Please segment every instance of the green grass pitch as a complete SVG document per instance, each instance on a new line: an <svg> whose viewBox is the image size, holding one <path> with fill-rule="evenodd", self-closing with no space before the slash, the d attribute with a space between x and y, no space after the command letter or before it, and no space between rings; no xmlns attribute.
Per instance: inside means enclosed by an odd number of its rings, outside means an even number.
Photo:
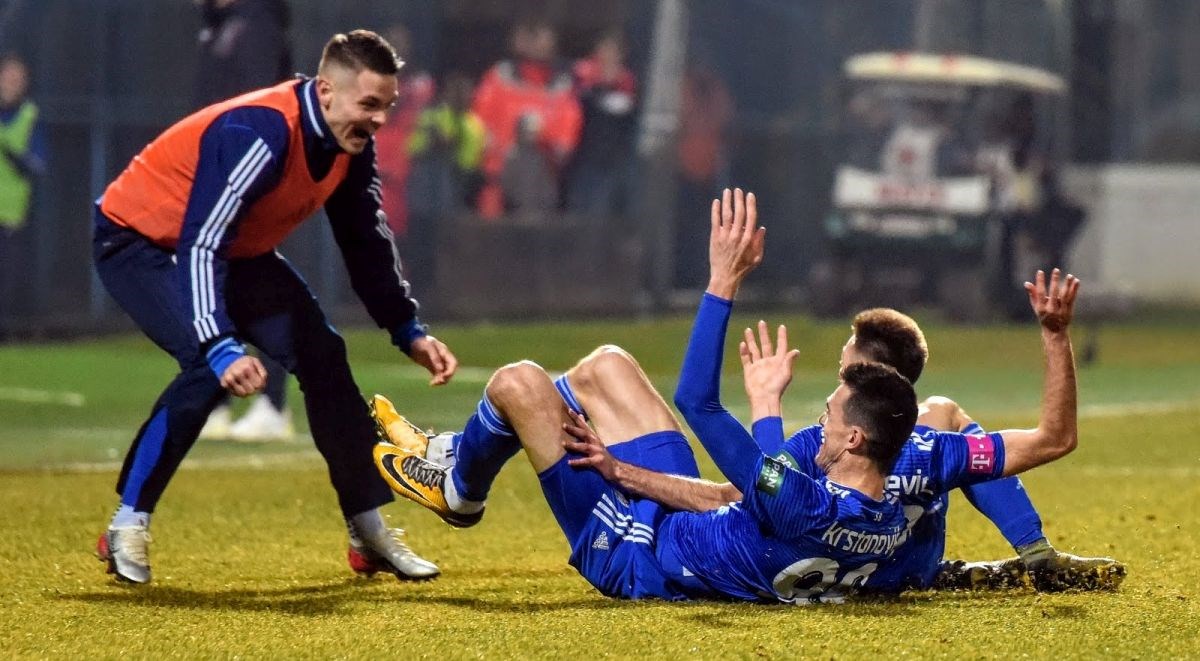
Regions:
<svg viewBox="0 0 1200 661"><path fill-rule="evenodd" d="M417 506L399 502L386 508L392 523L408 529L412 546L443 567L441 579L417 584L353 578L346 564L344 531L319 458L308 442L268 445L199 442L166 494L154 523L154 584L134 589L113 583L90 553L115 503L112 483L131 434L174 369L168 358L139 336L72 344L0 346L0 657L445 658L604 657L786 658L947 657L1185 658L1200 656L1200 560L1195 549L1200 539L1200 334L1195 316L1112 324L1102 329L1099 364L1080 370L1081 442L1075 454L1024 477L1052 543L1076 553L1113 555L1129 564L1129 577L1117 593L1039 595L1029 589L1000 593L911 593L895 599L834 606L793 607L714 603L627 603L602 598L566 564L568 551L526 463L514 460L498 478L484 522L470 530L454 531ZM560 371L600 342L629 347L669 399L691 320L683 317L650 322L450 326L437 329L468 367L446 388L435 389L374 330L348 333L355 372L364 393L385 392L420 425L457 429L472 409L491 368L524 357ZM918 391L955 397L989 429L1032 424L1038 408L1041 357L1035 326L951 327L921 317L933 356ZM785 412L790 430L816 418L835 377L836 358L848 327L774 315L767 320L787 323L802 354ZM954 557L992 560L1013 553L998 532L955 493L951 507L947 553ZM729 355L724 386L727 400L745 418L735 355ZM701 459L706 476L718 477L708 461ZM754 320L740 315L734 329Z"/></svg>

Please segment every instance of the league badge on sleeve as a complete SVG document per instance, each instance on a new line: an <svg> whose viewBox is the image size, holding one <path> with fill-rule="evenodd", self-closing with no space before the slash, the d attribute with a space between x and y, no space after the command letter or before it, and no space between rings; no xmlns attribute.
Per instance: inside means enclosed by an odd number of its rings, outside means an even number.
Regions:
<svg viewBox="0 0 1200 661"><path fill-rule="evenodd" d="M777 495L782 484L786 467L784 463L778 460L768 457L764 457L763 464L758 477L756 485L757 489L769 495Z"/></svg>

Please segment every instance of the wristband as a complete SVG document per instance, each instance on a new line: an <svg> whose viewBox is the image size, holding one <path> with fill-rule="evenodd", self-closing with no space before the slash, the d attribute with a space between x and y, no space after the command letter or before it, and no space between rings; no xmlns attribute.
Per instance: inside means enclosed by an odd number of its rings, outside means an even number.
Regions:
<svg viewBox="0 0 1200 661"><path fill-rule="evenodd" d="M245 347L239 341L232 337L226 337L215 344L206 352L206 359L210 368L216 376L220 380L229 366L238 359L246 355Z"/></svg>

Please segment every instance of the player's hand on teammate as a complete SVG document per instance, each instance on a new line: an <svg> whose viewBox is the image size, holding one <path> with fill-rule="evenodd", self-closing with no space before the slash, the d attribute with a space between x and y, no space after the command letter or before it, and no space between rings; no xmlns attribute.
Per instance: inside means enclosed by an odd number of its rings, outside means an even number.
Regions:
<svg viewBox="0 0 1200 661"><path fill-rule="evenodd" d="M576 440L564 440L563 445L567 451L581 456L569 459L567 464L577 468L590 468L595 470L609 482L616 482L619 462L608 450L604 444L582 417L573 412L569 412L572 422L563 424L563 429Z"/></svg>
<svg viewBox="0 0 1200 661"><path fill-rule="evenodd" d="M709 254L710 274L709 292L726 299L732 299L745 276L762 262L765 242L765 228L758 227L756 196L752 193L746 194L739 188L733 190L725 189L720 200L713 199L711 210L711 224Z"/></svg>
<svg viewBox="0 0 1200 661"><path fill-rule="evenodd" d="M409 354L412 360L428 370L432 376L430 386L438 386L449 382L457 370L458 360L445 344L433 336L429 335L417 339L412 342Z"/></svg>
<svg viewBox="0 0 1200 661"><path fill-rule="evenodd" d="M768 327L766 321L759 321L757 328L758 334L757 341L752 330L747 327L744 331L744 338L739 345L739 353L742 363L745 388L750 401L767 400L777 401L789 385L793 375L793 364L800 351L796 349L788 349L787 327L781 324L777 330L777 338L773 348Z"/></svg>
<svg viewBox="0 0 1200 661"><path fill-rule="evenodd" d="M220 379L220 385L233 394L240 397L246 397L259 392L265 388L267 376L267 372L265 368L257 357L246 355L237 359L226 368Z"/></svg>
<svg viewBox="0 0 1200 661"><path fill-rule="evenodd" d="M1073 307L1080 284L1079 279L1069 273L1062 279L1060 269L1055 268L1051 274L1048 285L1043 271L1037 271L1034 283L1025 282L1024 287L1029 297L1030 304L1044 330L1058 334L1066 330L1073 318Z"/></svg>

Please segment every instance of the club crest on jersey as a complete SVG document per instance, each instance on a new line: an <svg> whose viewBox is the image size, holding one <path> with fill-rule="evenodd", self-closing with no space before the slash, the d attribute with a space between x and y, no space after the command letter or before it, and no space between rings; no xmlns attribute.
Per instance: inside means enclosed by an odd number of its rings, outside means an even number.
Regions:
<svg viewBox="0 0 1200 661"><path fill-rule="evenodd" d="M758 477L756 485L759 490L769 495L777 495L784 479L784 473L787 469L783 462L769 457L764 457L763 464Z"/></svg>

